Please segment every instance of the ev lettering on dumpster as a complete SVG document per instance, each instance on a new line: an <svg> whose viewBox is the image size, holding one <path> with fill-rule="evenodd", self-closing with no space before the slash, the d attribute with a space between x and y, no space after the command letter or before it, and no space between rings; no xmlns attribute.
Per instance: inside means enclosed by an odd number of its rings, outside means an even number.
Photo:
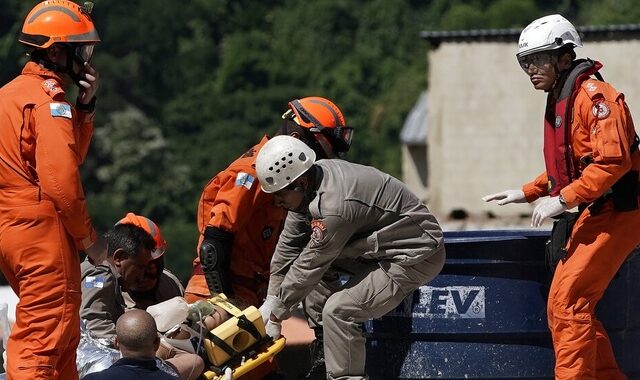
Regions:
<svg viewBox="0 0 640 380"><path fill-rule="evenodd" d="M439 287L423 286L419 288L419 296L418 303L413 306L413 316L425 318L485 318L485 289L481 286L461 286Z"/></svg>

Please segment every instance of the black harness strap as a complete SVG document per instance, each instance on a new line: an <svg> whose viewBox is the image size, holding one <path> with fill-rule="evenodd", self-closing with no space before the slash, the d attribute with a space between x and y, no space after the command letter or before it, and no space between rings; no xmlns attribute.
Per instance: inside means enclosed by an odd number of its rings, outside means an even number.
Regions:
<svg viewBox="0 0 640 380"><path fill-rule="evenodd" d="M208 331L206 335L206 337L210 340L217 346L227 353L232 359L234 357L239 353L230 346L223 340L214 334L210 331Z"/></svg>
<svg viewBox="0 0 640 380"><path fill-rule="evenodd" d="M254 324L250 321L248 319L245 315L240 315L242 316L237 317L238 321L237 326L243 330L248 332L249 333L258 341L263 338L262 337L262 336L257 329Z"/></svg>

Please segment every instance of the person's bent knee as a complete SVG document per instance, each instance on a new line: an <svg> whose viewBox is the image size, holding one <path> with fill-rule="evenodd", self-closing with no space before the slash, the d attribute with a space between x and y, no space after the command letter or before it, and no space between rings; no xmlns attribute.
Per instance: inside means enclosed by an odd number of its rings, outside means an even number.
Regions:
<svg viewBox="0 0 640 380"><path fill-rule="evenodd" d="M166 360L176 371L178 373L181 380L193 380L198 379L205 369L205 362L199 355L188 353L178 353L173 357Z"/></svg>
<svg viewBox="0 0 640 380"><path fill-rule="evenodd" d="M322 321L335 320L341 320L345 318L343 318L344 310L344 306L343 302L341 302L339 297L332 296L328 299L323 308L322 313Z"/></svg>

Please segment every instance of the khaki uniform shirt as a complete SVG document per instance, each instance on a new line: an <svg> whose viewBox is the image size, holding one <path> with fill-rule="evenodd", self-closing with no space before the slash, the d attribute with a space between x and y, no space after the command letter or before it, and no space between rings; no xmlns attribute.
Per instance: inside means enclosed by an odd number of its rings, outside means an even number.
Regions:
<svg viewBox="0 0 640 380"><path fill-rule="evenodd" d="M146 310L147 307L157 304L178 296L183 297L184 295L184 288L177 277L167 269L164 269L158 280L157 286L152 290L145 292L133 292L129 293L122 290L122 294L125 304L126 310L137 309Z"/></svg>
<svg viewBox="0 0 640 380"><path fill-rule="evenodd" d="M86 260L81 265L81 286L82 298L80 312L80 318L86 320L86 327L94 337L98 338L111 339L115 337L115 324L117 320L125 311L125 303L122 295L120 283L120 277L116 270L111 265L108 260L98 265L94 266Z"/></svg>
<svg viewBox="0 0 640 380"><path fill-rule="evenodd" d="M390 260L402 266L409 266L423 261L443 246L443 233L437 221L424 204L400 181L374 168L333 159L316 161L316 165L323 171L315 198L310 202L308 214L289 213L272 262L270 282L270 294L277 296L282 303L274 308L273 313L279 319L285 319L292 308L300 302L318 283L334 261L365 260Z"/></svg>

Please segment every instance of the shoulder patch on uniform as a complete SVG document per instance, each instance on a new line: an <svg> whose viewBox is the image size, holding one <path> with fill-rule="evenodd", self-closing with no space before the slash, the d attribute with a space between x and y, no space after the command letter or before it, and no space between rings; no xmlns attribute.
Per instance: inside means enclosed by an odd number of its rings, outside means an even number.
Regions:
<svg viewBox="0 0 640 380"><path fill-rule="evenodd" d="M72 118L71 106L69 105L70 104L53 102L49 104L50 108L50 112L52 117L62 117L70 119Z"/></svg>
<svg viewBox="0 0 640 380"><path fill-rule="evenodd" d="M91 288L103 288L105 280L104 276L86 276L83 282L83 287L88 289Z"/></svg>
<svg viewBox="0 0 640 380"><path fill-rule="evenodd" d="M324 239L326 230L326 226L324 225L323 221L319 220L312 220L311 223L311 240L316 243L320 242Z"/></svg>
<svg viewBox="0 0 640 380"><path fill-rule="evenodd" d="M251 189L255 180L255 178L249 174L244 172L239 172L236 177L235 185L238 186L242 186L248 189Z"/></svg>
<svg viewBox="0 0 640 380"><path fill-rule="evenodd" d="M598 88L594 83L590 82L589 82L585 85L585 89L590 92L593 92L597 90Z"/></svg>
<svg viewBox="0 0 640 380"><path fill-rule="evenodd" d="M52 98L59 94L64 94L64 89L60 86L56 80L52 79L47 79L42 82L42 87L48 95Z"/></svg>
<svg viewBox="0 0 640 380"><path fill-rule="evenodd" d="M609 107L603 102L598 102L594 104L592 108L592 112L593 116L600 120L607 118L610 114L611 112Z"/></svg>

